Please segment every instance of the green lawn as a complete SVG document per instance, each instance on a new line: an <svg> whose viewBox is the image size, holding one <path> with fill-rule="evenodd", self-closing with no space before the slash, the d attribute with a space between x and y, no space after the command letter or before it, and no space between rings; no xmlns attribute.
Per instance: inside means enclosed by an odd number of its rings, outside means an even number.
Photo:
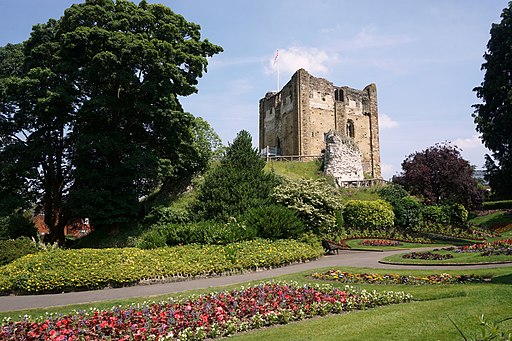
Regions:
<svg viewBox="0 0 512 341"><path fill-rule="evenodd" d="M302 178L313 179L318 179L323 177L323 174L320 169L321 165L320 161L301 162L295 161L268 161L265 167L267 171L273 170L276 174L292 180L297 180Z"/></svg>
<svg viewBox="0 0 512 341"><path fill-rule="evenodd" d="M241 340L383 340L452 340L461 339L460 335L449 319L450 318L464 331L469 338L477 336L480 330L479 318L483 313L490 321L512 317L512 305L509 300L512 295L512 267L466 271L451 270L443 271L387 270L343 267L338 269L349 272L361 272L391 273L418 275L438 273L463 274L477 274L494 277L491 283L478 284L428 285L424 286L363 284L357 286L369 290L381 290L404 291L413 295L414 301L406 304L387 306L361 311L356 311L340 315L334 315L258 330L236 335L232 339ZM102 308L148 301L160 301L170 295L156 297L124 300L107 301L90 305L71 306L51 309L4 313L0 314L0 318L9 317L16 319L25 314L33 316L43 315L46 311L65 314L76 309L86 309L92 306ZM278 279L294 280L300 283L310 282L323 283L326 282L305 277L315 271L308 272L284 276ZM208 289L179 294L181 296L216 290L225 290L240 287L240 284L218 289ZM501 325L512 332L512 320ZM328 282L342 287L345 285ZM323 271L328 269L317 269L316 271Z"/></svg>
<svg viewBox="0 0 512 341"><path fill-rule="evenodd" d="M434 253L441 254L450 254L454 257L450 259L438 260L432 260L410 259L401 257L406 253L386 257L382 260L389 262L400 264L464 264L487 263L508 262L512 262L512 256L501 255L497 256L483 256L479 253L476 252L472 253L457 253L445 251L434 252Z"/></svg>
<svg viewBox="0 0 512 341"><path fill-rule="evenodd" d="M504 224L512 224L512 213L504 211L499 211L494 213L486 215L473 218L468 222L475 225L486 228L490 228L497 225Z"/></svg>

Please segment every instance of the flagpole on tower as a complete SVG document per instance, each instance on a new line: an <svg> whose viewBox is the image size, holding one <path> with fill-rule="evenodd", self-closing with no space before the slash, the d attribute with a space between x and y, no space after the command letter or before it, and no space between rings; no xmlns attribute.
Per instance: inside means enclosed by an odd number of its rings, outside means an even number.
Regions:
<svg viewBox="0 0 512 341"><path fill-rule="evenodd" d="M277 92L279 92L280 87L279 70L279 64L278 59L279 53L278 55L278 50L276 50L276 54L274 60L274 65L278 66L277 67Z"/></svg>

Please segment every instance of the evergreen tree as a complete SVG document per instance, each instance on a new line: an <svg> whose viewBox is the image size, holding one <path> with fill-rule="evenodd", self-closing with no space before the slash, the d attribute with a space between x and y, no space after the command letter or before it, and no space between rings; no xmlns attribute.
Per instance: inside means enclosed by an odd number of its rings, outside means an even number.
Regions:
<svg viewBox="0 0 512 341"><path fill-rule="evenodd" d="M231 217L239 217L249 209L266 205L270 203L270 196L277 180L273 173L264 172L265 162L259 155L257 149L253 148L251 135L243 129L228 147L219 165L206 174L204 182L200 187L198 196L194 206L199 218L226 221Z"/></svg>
<svg viewBox="0 0 512 341"><path fill-rule="evenodd" d="M21 67L3 56L13 56L19 50L6 47L0 55L0 192L24 197L2 205L6 197L0 197L0 206L19 206L31 201L41 205L49 229L48 242L64 240L63 228L69 218L88 217L95 226L114 226L128 221L137 214L140 199L165 182L198 172L208 164L202 157L208 155L197 149L194 116L184 112L177 96L187 96L197 91L198 79L206 72L207 58L221 51L220 47L201 39L199 26L174 13L167 7L142 1L137 5L127 0L86 0L68 8L60 19L34 26L30 38L23 45Z"/></svg>
<svg viewBox="0 0 512 341"><path fill-rule="evenodd" d="M484 79L480 86L474 88L478 97L483 103L474 105L475 111L473 115L477 130L481 135L484 144L492 153L492 158L486 154L487 177L493 191L498 197L507 198L512 198L512 2L509 2L508 7L503 10L500 23L493 24L490 32L491 37L487 45L487 51L484 55L485 61L481 67L485 72Z"/></svg>

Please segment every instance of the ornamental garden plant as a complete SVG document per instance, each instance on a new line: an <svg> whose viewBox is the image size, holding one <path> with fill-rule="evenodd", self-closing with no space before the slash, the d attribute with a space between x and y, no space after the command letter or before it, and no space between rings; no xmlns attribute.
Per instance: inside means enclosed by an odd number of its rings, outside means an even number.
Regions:
<svg viewBox="0 0 512 341"><path fill-rule="evenodd" d="M360 283L389 285L398 284L419 285L438 284L454 284L477 283L488 282L490 279L484 276L471 274L455 275L451 275L446 273L421 276L405 275L401 275L393 273L386 274L372 273L352 273L340 270L333 269L325 272L319 273L318 272L311 274L311 278L330 281L333 281L346 284L356 284Z"/></svg>
<svg viewBox="0 0 512 341"><path fill-rule="evenodd" d="M27 318L18 322L5 321L0 330L0 340L133 340L199 340L229 336L237 332L296 321L329 314L334 314L392 304L404 303L410 301L412 297L408 294L390 291L379 293L375 291L358 290L347 286L343 289L325 285L301 285L291 282L265 282L260 284L227 292L218 292L187 298L180 300L145 304L124 309L117 307L107 310L78 311L71 315L49 317L36 322Z"/></svg>
<svg viewBox="0 0 512 341"><path fill-rule="evenodd" d="M457 247L450 247L438 249L433 249L432 252L415 252L399 255L395 255L384 258L383 262L398 263L407 263L407 259L413 263L429 262L443 264L441 263L464 264L493 263L512 262L512 239L503 239L494 241Z"/></svg>
<svg viewBox="0 0 512 341"><path fill-rule="evenodd" d="M316 258L324 254L321 245L313 246L293 240L270 241L266 240L255 240L224 245L199 245L195 244L173 247L166 247L148 250L134 248L110 249L87 249L69 250L59 249L44 251L22 257L0 268L0 294L35 294L126 286L146 281L160 280L171 281L182 280L200 276L212 276L237 273L242 271L273 267Z"/></svg>

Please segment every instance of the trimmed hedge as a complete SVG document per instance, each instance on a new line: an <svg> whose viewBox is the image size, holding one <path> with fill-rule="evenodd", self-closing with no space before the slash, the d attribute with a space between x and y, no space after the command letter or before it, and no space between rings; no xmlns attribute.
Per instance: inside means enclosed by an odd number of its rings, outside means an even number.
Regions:
<svg viewBox="0 0 512 341"><path fill-rule="evenodd" d="M512 209L512 200L503 200L501 201L494 201L484 202L483 205L483 209L485 210L504 209Z"/></svg>
<svg viewBox="0 0 512 341"><path fill-rule="evenodd" d="M225 245L231 243L255 239L257 235L257 230L251 227L247 227L241 223L234 220L226 223L211 221L201 221L185 224L154 225L151 229L143 233L136 241L135 246L144 249L152 249L160 247L193 244L193 243L202 244L220 244Z"/></svg>
<svg viewBox="0 0 512 341"><path fill-rule="evenodd" d="M383 200L367 201L350 200L346 204L343 213L343 215L346 227L354 229L385 229L393 227L395 217L392 206L387 202Z"/></svg>
<svg viewBox="0 0 512 341"><path fill-rule="evenodd" d="M313 246L293 240L280 240L273 242L265 240L235 243L223 246L191 245L144 250L134 248L112 249L86 249L70 250L56 249L28 255L0 268L0 294L22 293L35 294L103 288L109 286L116 287L134 284L144 280L167 279L174 280L186 277L218 275L228 272L237 272L247 269L253 269L284 265L294 262L317 258L324 254L320 245Z"/></svg>

